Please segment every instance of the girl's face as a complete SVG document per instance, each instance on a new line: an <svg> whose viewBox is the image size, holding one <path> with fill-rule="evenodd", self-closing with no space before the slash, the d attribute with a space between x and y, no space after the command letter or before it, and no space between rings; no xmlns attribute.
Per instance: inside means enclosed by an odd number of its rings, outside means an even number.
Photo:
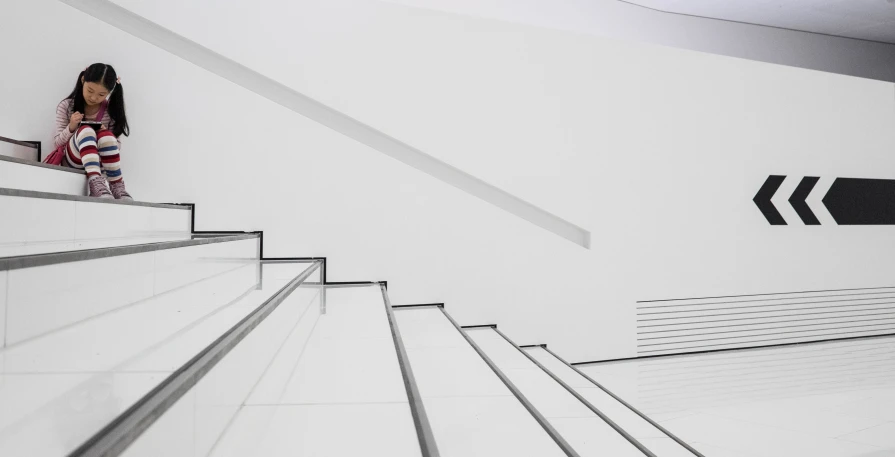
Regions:
<svg viewBox="0 0 895 457"><path fill-rule="evenodd" d="M83 96L88 106L96 106L103 102L109 94L109 90L102 85L102 84L90 82L83 83Z"/></svg>

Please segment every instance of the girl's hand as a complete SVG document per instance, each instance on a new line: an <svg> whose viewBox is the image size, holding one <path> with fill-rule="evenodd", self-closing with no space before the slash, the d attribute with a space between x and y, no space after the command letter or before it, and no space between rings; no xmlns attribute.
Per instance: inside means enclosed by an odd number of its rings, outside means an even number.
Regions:
<svg viewBox="0 0 895 457"><path fill-rule="evenodd" d="M84 115L82 113L78 112L74 112L71 116L70 118L69 129L70 132L74 132L79 124L83 119Z"/></svg>

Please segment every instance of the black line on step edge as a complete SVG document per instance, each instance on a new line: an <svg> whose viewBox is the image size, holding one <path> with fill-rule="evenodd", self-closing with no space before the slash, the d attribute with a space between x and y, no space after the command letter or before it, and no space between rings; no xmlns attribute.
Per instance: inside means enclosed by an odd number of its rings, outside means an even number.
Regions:
<svg viewBox="0 0 895 457"><path fill-rule="evenodd" d="M452 317L443 309L443 308L439 308L443 314L481 358L519 401L565 454L569 457L581 457L549 423L546 419L496 365Z"/></svg>
<svg viewBox="0 0 895 457"><path fill-rule="evenodd" d="M182 206L190 208L191 215L190 228L190 233L195 234L197 233L195 229L196 209L196 205L193 203L165 203L174 206Z"/></svg>
<svg viewBox="0 0 895 457"><path fill-rule="evenodd" d="M529 353L518 346L501 331L495 329L494 331L515 349L540 369L579 401L579 402L590 410L608 425L646 456L651 457L658 457L630 434L606 415L558 376L548 369Z"/></svg>
<svg viewBox="0 0 895 457"><path fill-rule="evenodd" d="M229 233L233 234L248 233L257 233L260 235L259 250L261 254L260 260L287 261L311 261L322 260L321 271L321 280L325 285L327 282L326 269L327 261L327 257L267 257L263 256L263 246L264 234L263 230L255 232L233 231L196 231L196 217L197 209L195 203L173 203L170 205L179 206L185 206L190 208L191 215L190 228L191 234L201 235L204 234L216 234Z"/></svg>
<svg viewBox="0 0 895 457"><path fill-rule="evenodd" d="M482 325L478 325L462 326L459 328L464 329L474 329L485 328L496 329L498 325L494 324L486 324Z"/></svg>
<svg viewBox="0 0 895 457"><path fill-rule="evenodd" d="M574 366L638 360L698 355L729 352L757 350L824 343L879 338L894 337L895 333L888 333L890 334L872 335L850 337L834 338L819 340L800 342L753 346L686 352L662 354L639 356L634 357L610 359L594 361L576 362L569 364Z"/></svg>
<svg viewBox="0 0 895 457"><path fill-rule="evenodd" d="M318 263L308 268L256 308L154 388L68 455L70 457L103 456L114 456L119 455L194 386L224 357L263 321L308 277L318 268Z"/></svg>
<svg viewBox="0 0 895 457"><path fill-rule="evenodd" d="M397 323L395 319L385 285L380 284L383 299L389 324L403 379L421 451L423 457L438 457L439 454L431 427L412 371L410 361L403 343Z"/></svg>
<svg viewBox="0 0 895 457"><path fill-rule="evenodd" d="M547 344L534 344L530 345L522 345L518 347L520 348L539 348L546 348L547 346Z"/></svg>
<svg viewBox="0 0 895 457"><path fill-rule="evenodd" d="M445 303L431 303L429 304L416 304L396 305L392 305L393 309L416 308L421 307L439 307L443 308Z"/></svg>
<svg viewBox="0 0 895 457"><path fill-rule="evenodd" d="M344 281L340 282L327 282L326 285L332 285L336 286L341 285L368 285L379 284L382 282L374 281Z"/></svg>
<svg viewBox="0 0 895 457"><path fill-rule="evenodd" d="M572 365L547 348L543 349L561 362L578 373L579 375L583 377L620 403L662 432L667 436L698 457L705 457L704 455L650 418L596 381L576 367Z"/></svg>
<svg viewBox="0 0 895 457"><path fill-rule="evenodd" d="M0 142L4 142L26 147L39 148L40 142L34 141L26 141L16 140L9 138L0 136Z"/></svg>

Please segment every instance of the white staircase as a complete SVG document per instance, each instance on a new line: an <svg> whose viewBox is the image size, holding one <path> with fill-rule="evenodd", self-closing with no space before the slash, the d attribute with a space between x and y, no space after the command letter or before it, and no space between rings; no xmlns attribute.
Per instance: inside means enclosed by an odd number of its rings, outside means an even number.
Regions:
<svg viewBox="0 0 895 457"><path fill-rule="evenodd" d="M0 348L0 456L358 456L421 457L520 456L699 456L703 455L542 347L519 348L492 326L462 329L440 305L391 307L385 282L328 283L324 258L264 259L262 233L193 233L193 206L95 200L83 196L85 176L75 171L38 164L32 159L6 157L0 148Z"/></svg>
<svg viewBox="0 0 895 457"><path fill-rule="evenodd" d="M76 196L86 196L86 181L82 172L74 169L45 165L38 162L0 154L0 188L8 189L61 194Z"/></svg>

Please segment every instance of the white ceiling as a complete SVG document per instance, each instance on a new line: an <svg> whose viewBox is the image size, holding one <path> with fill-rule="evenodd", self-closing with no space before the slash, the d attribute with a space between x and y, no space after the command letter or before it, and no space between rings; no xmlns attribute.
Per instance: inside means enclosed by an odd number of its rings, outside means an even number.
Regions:
<svg viewBox="0 0 895 457"><path fill-rule="evenodd" d="M875 41L895 43L895 0L622 0L635 4L662 11L755 24Z"/></svg>

